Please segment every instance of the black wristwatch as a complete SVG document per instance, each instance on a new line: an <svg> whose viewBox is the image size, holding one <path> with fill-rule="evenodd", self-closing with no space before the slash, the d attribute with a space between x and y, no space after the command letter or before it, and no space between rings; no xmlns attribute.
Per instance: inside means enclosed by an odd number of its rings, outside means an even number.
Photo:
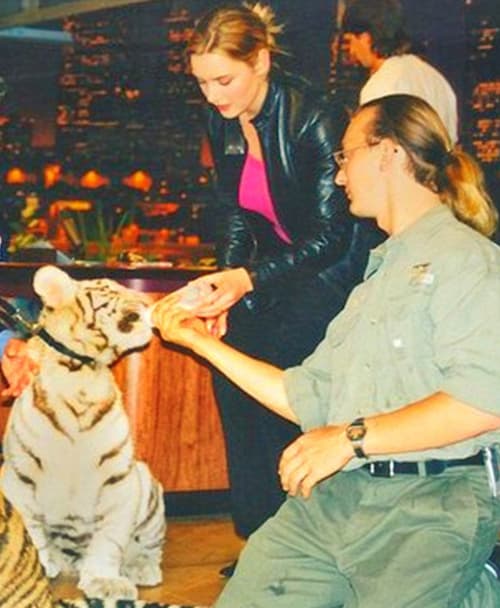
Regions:
<svg viewBox="0 0 500 608"><path fill-rule="evenodd" d="M345 432L347 437L351 443L355 453L358 458L366 459L368 458L367 454L363 451L363 441L367 431L364 421L364 417L360 417L355 420L347 427Z"/></svg>

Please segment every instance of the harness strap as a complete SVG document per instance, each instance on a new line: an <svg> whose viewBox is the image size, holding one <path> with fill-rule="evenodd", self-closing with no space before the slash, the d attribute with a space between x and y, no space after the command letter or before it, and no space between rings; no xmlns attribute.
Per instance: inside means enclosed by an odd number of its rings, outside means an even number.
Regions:
<svg viewBox="0 0 500 608"><path fill-rule="evenodd" d="M22 315L21 311L14 306L4 298L0 298L0 318L7 326L16 331L21 330L21 333L26 336L37 336L41 339L48 345L58 352L93 368L96 364L95 359L89 356L77 353L56 339L39 324L29 321Z"/></svg>

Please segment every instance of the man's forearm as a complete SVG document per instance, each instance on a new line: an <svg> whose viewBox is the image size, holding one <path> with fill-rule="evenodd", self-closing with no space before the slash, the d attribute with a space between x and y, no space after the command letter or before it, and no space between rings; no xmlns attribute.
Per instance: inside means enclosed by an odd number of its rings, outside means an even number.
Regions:
<svg viewBox="0 0 500 608"><path fill-rule="evenodd" d="M440 392L394 412L366 418L367 433L364 443L364 449L369 456L374 455L419 451L447 446L500 428L500 417L480 410L457 400L445 393Z"/></svg>
<svg viewBox="0 0 500 608"><path fill-rule="evenodd" d="M268 409L288 420L297 423L298 419L289 405L284 385L284 371L265 362L250 357L215 338L206 337L196 343L193 347L196 353L204 358L240 388Z"/></svg>
<svg viewBox="0 0 500 608"><path fill-rule="evenodd" d="M500 417L489 414L456 400L444 393L437 393L425 399L390 413L366 417L365 422L367 429L363 442L363 451L375 461L379 455L401 454L444 447L500 428ZM340 424L315 428L303 434L284 450L279 467L279 473L283 488L293 496L300 494L306 498L310 496L313 487L320 481L343 469L354 456L353 447L346 434L346 424Z"/></svg>

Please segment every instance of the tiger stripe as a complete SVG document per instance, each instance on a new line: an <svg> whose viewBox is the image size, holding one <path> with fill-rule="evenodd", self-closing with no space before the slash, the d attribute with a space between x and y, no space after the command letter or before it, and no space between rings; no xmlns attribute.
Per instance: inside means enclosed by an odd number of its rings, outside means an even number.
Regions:
<svg viewBox="0 0 500 608"><path fill-rule="evenodd" d="M39 561L37 552L24 528L21 518L17 512L0 492L0 607L5 608L52 608L53 604L50 588Z"/></svg>
<svg viewBox="0 0 500 608"><path fill-rule="evenodd" d="M33 384L33 405L42 415L46 417L54 429L71 439L69 435L61 425L54 410L48 405L47 393L40 383L41 382L35 380Z"/></svg>

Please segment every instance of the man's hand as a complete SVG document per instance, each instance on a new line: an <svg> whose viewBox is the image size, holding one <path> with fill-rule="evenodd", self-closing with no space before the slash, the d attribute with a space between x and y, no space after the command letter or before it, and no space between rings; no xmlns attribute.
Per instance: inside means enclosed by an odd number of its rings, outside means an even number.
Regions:
<svg viewBox="0 0 500 608"><path fill-rule="evenodd" d="M39 370L38 364L29 357L27 344L25 341L13 338L6 345L1 362L2 371L9 385L1 394L3 399L19 396L22 392L30 383Z"/></svg>
<svg viewBox="0 0 500 608"><path fill-rule="evenodd" d="M317 483L342 469L354 455L352 447L345 435L345 426L326 426L309 431L298 438L283 451L279 466L279 473L283 489L292 496L301 495L307 499L310 495L313 488Z"/></svg>
<svg viewBox="0 0 500 608"><path fill-rule="evenodd" d="M194 350L194 348L198 340L210 336L212 328L208 326L206 321L195 316L193 312L185 309L178 304L178 298L173 298L168 296L155 304L152 313L152 324L160 330L161 337L165 340Z"/></svg>
<svg viewBox="0 0 500 608"><path fill-rule="evenodd" d="M211 335L218 338L222 338L227 332L227 326L228 312L222 312L219 316L211 318L205 318L204 320L207 328Z"/></svg>

